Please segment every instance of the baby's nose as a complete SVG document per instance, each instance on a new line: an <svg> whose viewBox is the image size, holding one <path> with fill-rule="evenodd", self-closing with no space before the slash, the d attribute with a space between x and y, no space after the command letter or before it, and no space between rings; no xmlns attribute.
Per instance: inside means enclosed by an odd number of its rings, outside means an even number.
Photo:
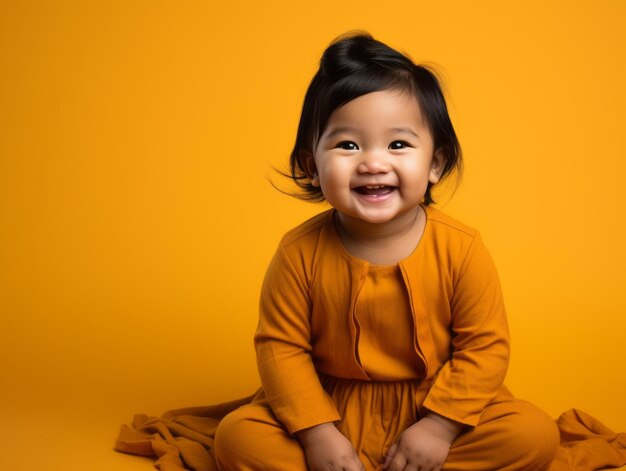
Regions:
<svg viewBox="0 0 626 471"><path fill-rule="evenodd" d="M383 155L383 152L374 150L375 151L364 152L362 155L362 159L358 166L359 173L386 173L390 171L390 165L385 155Z"/></svg>

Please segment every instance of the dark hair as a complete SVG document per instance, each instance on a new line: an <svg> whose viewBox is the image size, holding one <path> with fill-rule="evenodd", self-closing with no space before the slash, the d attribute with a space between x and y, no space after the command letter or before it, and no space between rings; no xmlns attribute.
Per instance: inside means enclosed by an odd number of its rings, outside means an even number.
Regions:
<svg viewBox="0 0 626 471"><path fill-rule="evenodd" d="M368 32L354 31L338 36L323 53L319 68L308 88L305 96L295 144L290 157L290 177L304 192L292 195L309 201L324 201L324 196L320 188L311 184L311 177L307 172L306 162L302 161L302 151L313 152L324 130L333 111L355 98L376 91L395 89L409 92L417 98L421 111L433 138L434 150L442 155L444 162L441 180L456 169L460 171L462 166L462 155L460 146L450 119L441 87L435 73L425 66L415 64L411 59L372 37ZM424 197L424 204L433 204L430 182Z"/></svg>

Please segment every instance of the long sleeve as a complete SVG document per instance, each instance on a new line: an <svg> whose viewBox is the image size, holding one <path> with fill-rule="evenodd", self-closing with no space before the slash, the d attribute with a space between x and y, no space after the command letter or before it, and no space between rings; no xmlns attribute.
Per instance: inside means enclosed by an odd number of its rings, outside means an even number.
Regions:
<svg viewBox="0 0 626 471"><path fill-rule="evenodd" d="M479 235L475 235L455 280L450 304L451 312L452 346L450 359L441 367L423 405L428 409L454 420L474 427L478 422L483 409L491 402L502 386L509 362L509 332L501 289L495 266Z"/></svg>
<svg viewBox="0 0 626 471"><path fill-rule="evenodd" d="M297 267L289 258L282 242L268 268L262 287L258 328L254 339L258 366L262 384L269 403L275 415L286 427L290 433L326 422L338 421L340 417L332 400L321 385L312 360L311 331L310 324L311 302L307 285L304 281L304 267Z"/></svg>

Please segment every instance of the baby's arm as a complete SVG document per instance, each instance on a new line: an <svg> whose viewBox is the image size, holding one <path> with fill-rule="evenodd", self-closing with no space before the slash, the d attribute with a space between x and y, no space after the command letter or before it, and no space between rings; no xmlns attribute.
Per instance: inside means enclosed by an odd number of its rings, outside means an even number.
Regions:
<svg viewBox="0 0 626 471"><path fill-rule="evenodd" d="M262 287L259 311L259 321L254 340L258 367L264 392L274 414L285 426L290 434L302 429L323 423L338 421L340 417L333 401L321 385L311 357L312 350L310 320L311 303L305 278L305 268L293 264L281 242L268 268Z"/></svg>
<svg viewBox="0 0 626 471"><path fill-rule="evenodd" d="M449 301L451 315L449 329L451 336L449 347L451 354L435 375L435 379L420 409L421 416L428 412L434 412L449 419L471 426L477 425L483 411L494 399L502 387L509 361L509 331L501 288L495 266L480 237L477 233L464 253L459 254L459 260L451 271L451 289Z"/></svg>
<svg viewBox="0 0 626 471"><path fill-rule="evenodd" d="M259 323L255 339L258 365L264 391L274 414L285 426L290 434L296 434L304 449L310 470L342 469L359 471L363 468L352 445L345 436L340 433L333 423L340 419L333 400L322 387L311 357L310 304L304 266L299 266L292 261L281 243L266 273L261 295ZM304 257L293 256L301 265Z"/></svg>

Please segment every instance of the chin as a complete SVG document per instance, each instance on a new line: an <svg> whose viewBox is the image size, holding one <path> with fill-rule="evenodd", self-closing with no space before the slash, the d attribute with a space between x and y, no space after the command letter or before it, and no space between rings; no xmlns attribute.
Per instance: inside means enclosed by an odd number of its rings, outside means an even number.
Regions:
<svg viewBox="0 0 626 471"><path fill-rule="evenodd" d="M381 215L365 214L361 214L354 217L364 222L372 224L382 224L387 223L393 220L398 216L397 214L389 215Z"/></svg>
<svg viewBox="0 0 626 471"><path fill-rule="evenodd" d="M354 216L364 222L372 224L382 224L400 220L404 218L410 218L414 217L413 208L405 210L399 210L376 213L376 212L369 213L365 212L360 212L358 215ZM419 204L415 206L415 209L419 208Z"/></svg>

